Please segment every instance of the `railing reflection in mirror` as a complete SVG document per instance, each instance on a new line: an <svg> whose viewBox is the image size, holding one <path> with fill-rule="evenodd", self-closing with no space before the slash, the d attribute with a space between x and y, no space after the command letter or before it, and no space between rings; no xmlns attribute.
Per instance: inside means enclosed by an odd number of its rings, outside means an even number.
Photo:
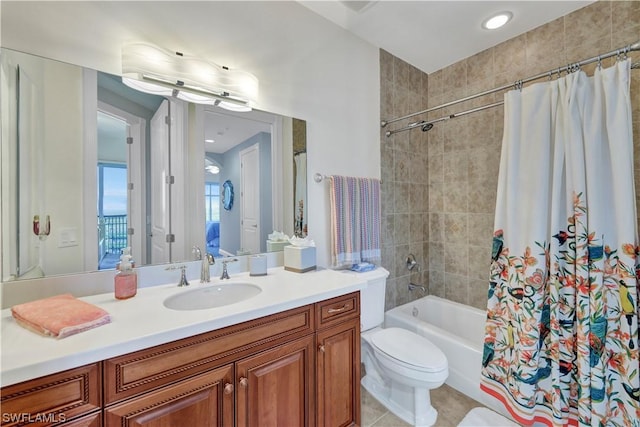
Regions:
<svg viewBox="0 0 640 427"><path fill-rule="evenodd" d="M122 251L127 245L127 214L123 215L104 215L98 217L99 231L99 269L104 269L115 268Z"/></svg>

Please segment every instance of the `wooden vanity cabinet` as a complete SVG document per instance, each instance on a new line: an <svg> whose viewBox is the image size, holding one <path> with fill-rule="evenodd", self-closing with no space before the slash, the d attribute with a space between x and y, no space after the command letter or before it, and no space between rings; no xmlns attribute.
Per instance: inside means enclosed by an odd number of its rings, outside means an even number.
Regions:
<svg viewBox="0 0 640 427"><path fill-rule="evenodd" d="M252 356L237 363L238 386L236 390L236 427L295 426L312 426L314 422L312 409L314 401L314 336L310 335L296 341Z"/></svg>
<svg viewBox="0 0 640 427"><path fill-rule="evenodd" d="M234 404L233 387L233 365L229 364L164 387L160 389L106 408L104 416L106 426L128 426L151 427L176 426L193 426L204 427L227 426L233 425Z"/></svg>
<svg viewBox="0 0 640 427"><path fill-rule="evenodd" d="M280 345L245 358L233 363L160 388L105 408L105 426L138 427L191 426L205 427L254 426L311 426L313 398L313 372L314 336L310 335L289 343Z"/></svg>
<svg viewBox="0 0 640 427"><path fill-rule="evenodd" d="M102 427L102 412L95 412L88 415L69 421L62 423L66 427Z"/></svg>
<svg viewBox="0 0 640 427"><path fill-rule="evenodd" d="M316 381L317 388L316 397L316 427L331 427L354 426L361 425L360 380L360 294L357 292L325 301L316 304L317 331L316 336L318 353L317 358Z"/></svg>
<svg viewBox="0 0 640 427"><path fill-rule="evenodd" d="M109 359L98 363L2 388L2 413L53 413L59 416L47 418L51 422L34 425L54 425L58 423L76 427L127 426L153 427L180 426L262 427L267 426L347 426L360 424L360 357L359 292L301 307ZM24 425L18 422L6 422L3 415L2 426Z"/></svg>
<svg viewBox="0 0 640 427"><path fill-rule="evenodd" d="M0 395L1 420L2 426L19 426L24 425L45 426L61 424L83 426L100 426L102 398L101 363L95 363L27 381L2 388ZM87 416L80 419L83 414Z"/></svg>
<svg viewBox="0 0 640 427"><path fill-rule="evenodd" d="M109 359L104 362L105 405L109 405L176 382L196 374L203 373L226 364L232 364L247 356L290 342L313 333L315 329L313 306L308 305L186 338Z"/></svg>

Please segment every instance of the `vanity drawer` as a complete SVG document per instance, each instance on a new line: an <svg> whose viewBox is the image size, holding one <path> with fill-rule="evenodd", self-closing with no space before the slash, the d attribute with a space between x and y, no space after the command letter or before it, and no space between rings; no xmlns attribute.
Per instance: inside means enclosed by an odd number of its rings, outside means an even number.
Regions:
<svg viewBox="0 0 640 427"><path fill-rule="evenodd" d="M288 342L314 332L313 304L302 307L235 325L110 359L104 362L105 400L107 405L121 400L214 368L281 343Z"/></svg>
<svg viewBox="0 0 640 427"><path fill-rule="evenodd" d="M320 302L315 304L316 308L316 312L317 328L323 328L348 319L357 318L360 313L360 292L354 292L341 296Z"/></svg>
<svg viewBox="0 0 640 427"><path fill-rule="evenodd" d="M101 408L101 376L100 363L96 363L12 385L1 390L2 426L21 425L35 423L35 425L51 425L67 421L79 416Z"/></svg>

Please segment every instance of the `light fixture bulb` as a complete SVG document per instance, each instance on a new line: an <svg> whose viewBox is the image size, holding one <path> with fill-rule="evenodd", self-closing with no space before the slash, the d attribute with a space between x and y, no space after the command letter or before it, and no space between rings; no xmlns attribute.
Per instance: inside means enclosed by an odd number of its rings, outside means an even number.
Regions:
<svg viewBox="0 0 640 427"><path fill-rule="evenodd" d="M214 174L214 175L219 173L220 172L220 168L218 166L214 165L210 165L205 168L209 173Z"/></svg>
<svg viewBox="0 0 640 427"><path fill-rule="evenodd" d="M225 109L229 111L240 112L248 112L252 110L253 109L249 106L238 104L231 102L224 101L220 101L217 105L219 107Z"/></svg>
<svg viewBox="0 0 640 427"><path fill-rule="evenodd" d="M177 98L183 100L187 102L191 102L199 104L215 105L217 100L214 98L201 95L185 91L177 91Z"/></svg>
<svg viewBox="0 0 640 427"><path fill-rule="evenodd" d="M161 96L172 96L173 90L167 87L152 83L138 80L122 76L122 83L138 91Z"/></svg>
<svg viewBox="0 0 640 427"><path fill-rule="evenodd" d="M504 11L506 12L501 12L487 19L482 23L482 27L486 29L492 30L497 29L503 26L510 21L513 16L512 12Z"/></svg>

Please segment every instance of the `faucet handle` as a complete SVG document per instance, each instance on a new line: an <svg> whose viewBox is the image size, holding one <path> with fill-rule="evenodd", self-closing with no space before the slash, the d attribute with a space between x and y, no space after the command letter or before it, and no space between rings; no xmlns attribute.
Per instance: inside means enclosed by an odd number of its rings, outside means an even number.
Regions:
<svg viewBox="0 0 640 427"><path fill-rule="evenodd" d="M166 271L172 270L181 269L181 277L178 286L181 287L185 286L189 286L189 283L186 278L186 265L182 265L178 266L170 266L165 268Z"/></svg>
<svg viewBox="0 0 640 427"><path fill-rule="evenodd" d="M229 263L238 261L237 257L232 259L223 259L222 261L223 265L223 269L222 274L220 278L221 280L228 279L230 278L228 274L227 265Z"/></svg>
<svg viewBox="0 0 640 427"><path fill-rule="evenodd" d="M186 266L182 265L184 266L181 266L181 276L180 281L178 285L178 287L189 286L189 283L186 278Z"/></svg>

